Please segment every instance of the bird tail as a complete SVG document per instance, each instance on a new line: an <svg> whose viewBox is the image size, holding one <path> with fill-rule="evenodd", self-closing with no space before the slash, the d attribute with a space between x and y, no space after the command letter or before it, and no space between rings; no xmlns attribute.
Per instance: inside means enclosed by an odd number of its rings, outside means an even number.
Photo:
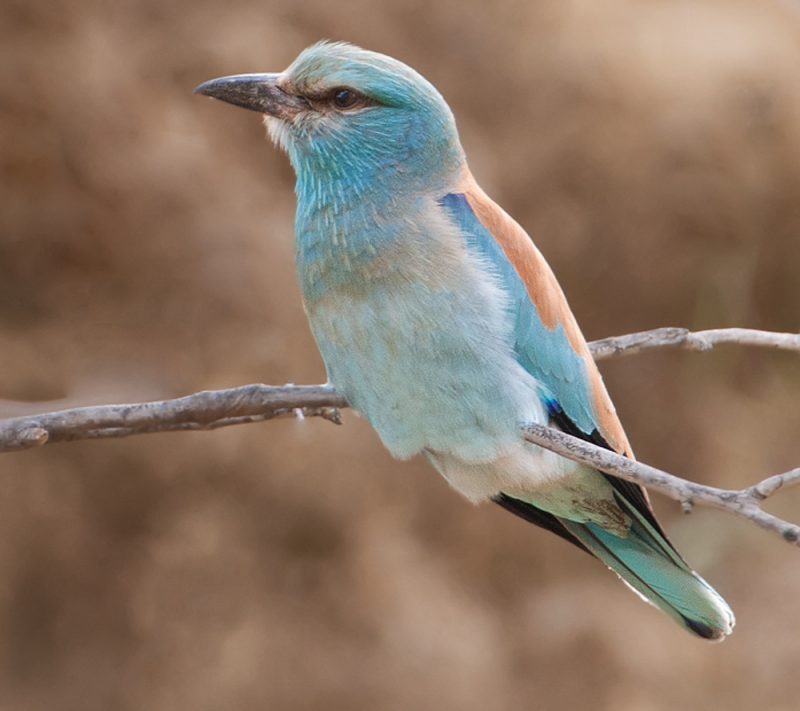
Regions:
<svg viewBox="0 0 800 711"><path fill-rule="evenodd" d="M674 619L687 630L705 639L720 641L732 632L735 621L733 612L721 596L704 580L687 565L662 534L657 530L631 506L626 506L627 513L631 516L632 524L627 537L620 537L593 523L577 523L559 517L559 522L584 547L612 570L639 595Z"/></svg>

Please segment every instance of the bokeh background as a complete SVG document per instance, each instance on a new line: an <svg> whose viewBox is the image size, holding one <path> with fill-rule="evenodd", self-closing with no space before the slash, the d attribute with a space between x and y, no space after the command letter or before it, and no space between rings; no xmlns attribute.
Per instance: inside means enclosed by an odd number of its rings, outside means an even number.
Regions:
<svg viewBox="0 0 800 711"><path fill-rule="evenodd" d="M141 0L134 2L3 0L0 32L0 416L11 416L60 406L164 397L252 382L319 382L324 371L305 323L292 263L293 177L286 161L268 146L258 116L190 94L196 83L222 74L283 69L303 47L322 38L347 40L402 58L435 82L454 108L474 172L484 187L532 233L555 270L589 339L671 324L697 328L735 326L797 331L800 319L800 3L765 0L590 0L330 2L326 0ZM740 620L735 635L719 647L698 642L630 594L607 571L564 543L490 505L475 508L459 498L422 461L392 462L365 423L347 412L343 428L321 421L278 421L218 431L53 446L0 459L0 710L361 709L797 709L800 702L800 559L796 550L741 521L702 509L685 518L669 500L655 502L678 546L729 599ZM730 347L707 354L664 351L603 363L603 372L640 459L701 481L734 488L800 464L800 360L793 355ZM800 492L786 492L770 503L774 511L800 519Z"/></svg>

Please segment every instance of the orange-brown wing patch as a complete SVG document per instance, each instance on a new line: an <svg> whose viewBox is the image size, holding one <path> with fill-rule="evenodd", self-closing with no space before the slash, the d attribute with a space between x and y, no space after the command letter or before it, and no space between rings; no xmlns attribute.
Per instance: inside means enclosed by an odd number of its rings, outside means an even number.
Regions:
<svg viewBox="0 0 800 711"><path fill-rule="evenodd" d="M573 349L584 359L591 387L599 432L614 450L632 457L632 452L623 428L581 331L569 307L565 296L552 271L543 256L523 228L486 194L467 171L457 191L463 194L477 218L500 245L525 285L529 296L546 328L552 330L562 326Z"/></svg>

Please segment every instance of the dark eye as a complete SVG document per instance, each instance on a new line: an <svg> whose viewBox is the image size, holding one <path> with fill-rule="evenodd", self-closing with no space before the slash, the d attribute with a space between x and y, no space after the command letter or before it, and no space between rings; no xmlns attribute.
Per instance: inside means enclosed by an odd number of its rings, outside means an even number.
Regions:
<svg viewBox="0 0 800 711"><path fill-rule="evenodd" d="M341 88L343 89L336 89L332 95L332 101L335 107L339 109L346 109L351 108L357 104L360 98L357 93L349 89Z"/></svg>

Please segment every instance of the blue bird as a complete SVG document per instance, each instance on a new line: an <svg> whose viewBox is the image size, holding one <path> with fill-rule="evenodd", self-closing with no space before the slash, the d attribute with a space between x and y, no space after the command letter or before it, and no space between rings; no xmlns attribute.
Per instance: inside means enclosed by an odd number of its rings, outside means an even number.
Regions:
<svg viewBox="0 0 800 711"><path fill-rule="evenodd" d="M296 263L309 322L327 369L329 381L369 421L393 456L403 459L422 453L450 484L472 502L491 500L513 513L556 534L598 558L634 590L694 634L718 641L733 631L734 615L723 599L685 563L657 522L644 489L524 442L521 423L547 424L632 458L631 448L584 338L549 266L524 230L480 189L468 168L452 112L436 88L414 70L395 59L343 43L319 43L303 51L284 73L227 76L201 84L195 91L263 114L271 138L287 153L297 177Z"/></svg>

